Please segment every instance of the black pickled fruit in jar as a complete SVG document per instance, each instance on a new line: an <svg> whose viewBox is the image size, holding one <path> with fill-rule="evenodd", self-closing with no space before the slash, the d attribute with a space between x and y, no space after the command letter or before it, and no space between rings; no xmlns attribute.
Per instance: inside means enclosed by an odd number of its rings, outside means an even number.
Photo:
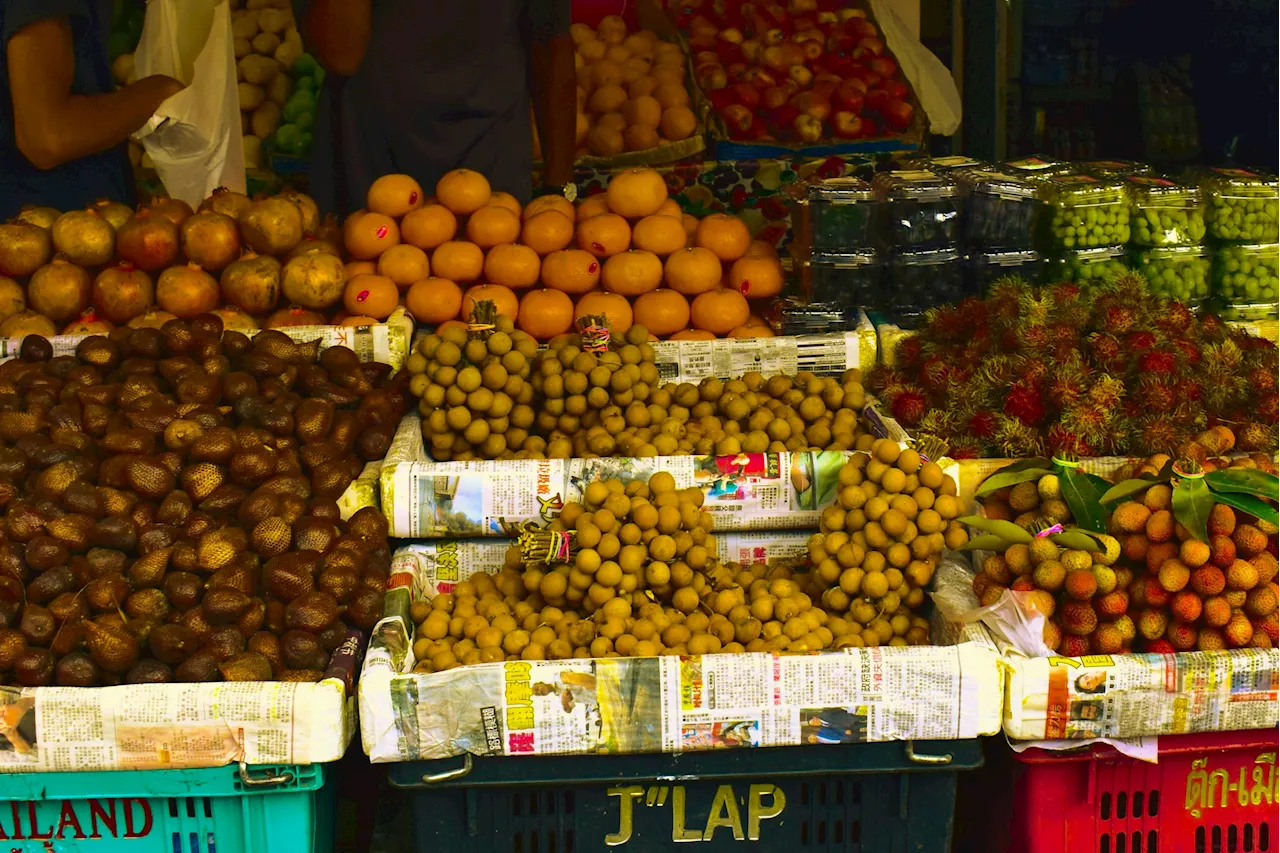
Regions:
<svg viewBox="0 0 1280 853"><path fill-rule="evenodd" d="M809 213L812 223L812 246L813 250L848 251L871 248L874 244L877 213L880 205L870 184L856 178L842 177L827 180L809 187L808 194Z"/></svg>
<svg viewBox="0 0 1280 853"><path fill-rule="evenodd" d="M879 310L885 306L885 292L883 278L883 266L874 252L814 252L810 259L806 278L809 283L809 288L806 294L811 302L837 305L847 308L862 308L866 310Z"/></svg>
<svg viewBox="0 0 1280 853"><path fill-rule="evenodd" d="M1043 206L1039 199L1037 183L1031 178L990 170L978 169L956 173L956 178L965 192L965 242L971 248L989 250L1029 250L1035 246L1037 221Z"/></svg>
<svg viewBox="0 0 1280 853"><path fill-rule="evenodd" d="M1043 273L1043 260L1040 254L1031 250L981 253L974 253L969 256L968 263L970 279L970 292L979 295L985 295L992 282L1005 277L1017 276L1029 283L1038 283Z"/></svg>
<svg viewBox="0 0 1280 853"><path fill-rule="evenodd" d="M915 329L926 310L935 306L958 302L969 294L965 284L964 268L960 261L959 251L954 248L899 252L889 261L888 290L888 304L884 312L902 329Z"/></svg>
<svg viewBox="0 0 1280 853"><path fill-rule="evenodd" d="M882 236L885 246L896 249L939 248L955 245L960 239L960 191L956 181L929 169L883 172L876 176L874 185L878 196L884 204Z"/></svg>

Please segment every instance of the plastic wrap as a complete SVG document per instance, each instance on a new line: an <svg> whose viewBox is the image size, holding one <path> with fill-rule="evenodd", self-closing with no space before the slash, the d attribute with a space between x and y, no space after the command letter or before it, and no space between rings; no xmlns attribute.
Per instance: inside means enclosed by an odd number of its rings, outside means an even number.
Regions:
<svg viewBox="0 0 1280 853"><path fill-rule="evenodd" d="M878 255L872 252L815 252L808 262L807 275L809 283L808 295L812 302L828 303L867 310L880 310L886 305L886 294L884 284L884 266Z"/></svg>
<svg viewBox="0 0 1280 853"><path fill-rule="evenodd" d="M901 249L954 246L960 239L960 189L953 179L930 170L919 170L882 172L876 175L874 182L877 195L883 202L883 239L886 246Z"/></svg>
<svg viewBox="0 0 1280 853"><path fill-rule="evenodd" d="M1126 254L1122 247L1103 247L1092 249L1069 252L1053 260L1046 271L1048 281L1072 281L1084 287L1090 287L1103 283L1128 271Z"/></svg>

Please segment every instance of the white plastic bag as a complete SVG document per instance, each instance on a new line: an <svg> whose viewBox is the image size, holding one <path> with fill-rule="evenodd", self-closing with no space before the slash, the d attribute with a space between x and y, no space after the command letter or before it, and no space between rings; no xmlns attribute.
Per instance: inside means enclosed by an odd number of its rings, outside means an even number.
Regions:
<svg viewBox="0 0 1280 853"><path fill-rule="evenodd" d="M931 133L947 136L954 134L961 124L962 101L953 77L945 65L914 36L893 10L889 0L869 0L872 12L881 29L887 46L910 83L928 118Z"/></svg>
<svg viewBox="0 0 1280 853"><path fill-rule="evenodd" d="M148 0L144 27L134 59L138 77L161 73L186 83L187 88L164 102L135 138L142 143L169 195L195 207L221 185L244 193L245 173L229 0Z"/></svg>

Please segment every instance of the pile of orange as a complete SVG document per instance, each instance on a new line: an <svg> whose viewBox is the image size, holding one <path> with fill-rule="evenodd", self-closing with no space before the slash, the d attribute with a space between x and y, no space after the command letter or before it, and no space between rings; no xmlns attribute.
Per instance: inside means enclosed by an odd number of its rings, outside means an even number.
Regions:
<svg viewBox="0 0 1280 853"><path fill-rule="evenodd" d="M783 269L772 247L752 240L746 225L737 217L719 214L699 219L682 213L657 170L636 168L616 175L604 191L575 206L560 196L544 196L522 208L509 194L492 191L484 175L461 168L443 176L429 199L411 177L391 174L378 179L368 193L367 208L348 219L343 232L352 261L344 301L350 314L384 320L401 302L420 324L434 325L465 320L478 300L492 300L500 313L516 318L518 327L543 342L571 330L578 317L603 314L617 330L639 322L658 338L683 339L769 336L772 332L751 307L777 295L783 287Z"/></svg>

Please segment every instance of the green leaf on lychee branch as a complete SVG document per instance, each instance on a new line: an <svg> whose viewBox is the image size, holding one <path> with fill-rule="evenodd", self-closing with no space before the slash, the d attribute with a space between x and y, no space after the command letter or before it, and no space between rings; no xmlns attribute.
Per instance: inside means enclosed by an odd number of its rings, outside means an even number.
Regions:
<svg viewBox="0 0 1280 853"><path fill-rule="evenodd" d="M1105 550L1094 537L1083 531L1077 530L1068 530L1047 537L1054 543L1070 549L1094 552L1101 552Z"/></svg>
<svg viewBox="0 0 1280 853"><path fill-rule="evenodd" d="M988 534L973 538L959 549L963 551L972 551L979 550L1000 552L1002 553L1015 543L996 535Z"/></svg>
<svg viewBox="0 0 1280 853"><path fill-rule="evenodd" d="M1214 502L1214 496L1203 478L1185 479L1180 480L1173 489L1172 498L1172 508L1175 519L1200 541L1209 543L1207 524Z"/></svg>
<svg viewBox="0 0 1280 853"><path fill-rule="evenodd" d="M1116 502L1132 496L1149 488L1154 485L1168 480L1148 475L1143 475L1138 477L1122 481L1112 486L1103 493L1099 500L1104 504Z"/></svg>
<svg viewBox="0 0 1280 853"><path fill-rule="evenodd" d="M1083 529L1101 533L1106 531L1107 521L1107 514L1101 504L1103 490L1087 475L1074 468L1064 468L1059 475L1059 484L1063 499L1071 511L1076 525Z"/></svg>
<svg viewBox="0 0 1280 853"><path fill-rule="evenodd" d="M968 516L958 519L962 523L994 535L1011 544L1029 544L1033 538L1032 534L1013 522L976 516Z"/></svg>
<svg viewBox="0 0 1280 853"><path fill-rule="evenodd" d="M1249 494L1225 492L1213 494L1215 501L1232 507L1242 512L1255 517L1274 526L1280 526L1280 514L1276 507L1259 498Z"/></svg>
<svg viewBox="0 0 1280 853"><path fill-rule="evenodd" d="M1216 493L1240 493L1253 495L1271 501L1280 501L1280 478L1257 469L1232 468L1216 470L1206 474L1205 479L1211 489Z"/></svg>
<svg viewBox="0 0 1280 853"><path fill-rule="evenodd" d="M1026 482L1037 480L1054 472L1048 468L1036 467L1023 467L1017 462L994 473L985 479L975 492L975 497L982 497L1000 489L1017 485ZM1045 460L1028 460L1042 462Z"/></svg>

